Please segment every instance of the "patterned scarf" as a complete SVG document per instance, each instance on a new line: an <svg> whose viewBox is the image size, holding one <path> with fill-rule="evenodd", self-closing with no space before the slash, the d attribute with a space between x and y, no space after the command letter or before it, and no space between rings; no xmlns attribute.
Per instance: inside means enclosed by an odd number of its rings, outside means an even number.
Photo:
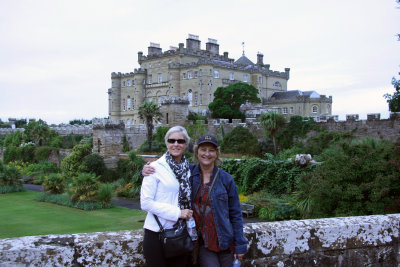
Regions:
<svg viewBox="0 0 400 267"><path fill-rule="evenodd" d="M177 163L168 150L165 155L166 161L174 173L179 182L179 189L178 202L180 209L191 209L191 190L189 178L190 177L189 164L186 159L184 155L183 155L180 163Z"/></svg>

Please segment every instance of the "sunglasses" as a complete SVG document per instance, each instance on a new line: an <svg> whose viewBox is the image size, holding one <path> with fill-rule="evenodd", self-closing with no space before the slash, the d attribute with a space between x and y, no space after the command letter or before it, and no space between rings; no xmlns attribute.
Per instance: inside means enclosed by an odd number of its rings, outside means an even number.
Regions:
<svg viewBox="0 0 400 267"><path fill-rule="evenodd" d="M174 144L176 142L179 144L185 144L186 142L186 140L184 139L167 139L167 142L171 144Z"/></svg>

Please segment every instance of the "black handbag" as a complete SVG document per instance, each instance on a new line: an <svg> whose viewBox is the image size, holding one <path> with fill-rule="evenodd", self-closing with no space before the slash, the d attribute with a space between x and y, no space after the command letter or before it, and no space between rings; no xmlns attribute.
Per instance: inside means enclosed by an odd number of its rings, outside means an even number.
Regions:
<svg viewBox="0 0 400 267"><path fill-rule="evenodd" d="M157 216L153 214L160 228L160 239L162 243L165 258L169 258L181 255L187 253L192 252L194 248L194 245L190 236L187 230L187 225L185 220L179 219L177 223L174 224L173 228L169 229L164 229L161 224Z"/></svg>

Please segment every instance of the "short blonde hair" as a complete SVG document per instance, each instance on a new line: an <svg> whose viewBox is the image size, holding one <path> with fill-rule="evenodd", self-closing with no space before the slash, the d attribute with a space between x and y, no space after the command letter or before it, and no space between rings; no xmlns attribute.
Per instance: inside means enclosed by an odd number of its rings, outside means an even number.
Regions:
<svg viewBox="0 0 400 267"><path fill-rule="evenodd" d="M215 162L215 166L220 166L222 163L222 159L220 157L220 148L215 146L214 146L216 150L217 154L217 156ZM200 146L204 145L205 144L201 144L199 145L195 145L194 148L194 163L198 163L199 162L198 155L198 150ZM212 145L211 142L210 144Z"/></svg>

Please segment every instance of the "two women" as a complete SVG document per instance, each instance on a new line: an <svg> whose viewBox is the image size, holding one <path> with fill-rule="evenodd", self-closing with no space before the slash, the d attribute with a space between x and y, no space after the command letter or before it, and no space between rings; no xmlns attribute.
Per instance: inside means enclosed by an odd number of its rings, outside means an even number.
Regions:
<svg viewBox="0 0 400 267"><path fill-rule="evenodd" d="M153 174L144 177L141 188L141 208L148 212L147 216L144 223L144 235L143 248L147 266L186 266L189 256L188 254L171 258L164 258L162 244L159 237L160 228L153 215L157 215L160 222L165 229L170 229L180 219L189 219L193 214L191 206L191 188L189 179L190 175L189 164L183 154L190 140L189 136L184 128L180 126L174 126L166 134L165 141L168 151L159 159L151 164L155 171Z"/></svg>
<svg viewBox="0 0 400 267"><path fill-rule="evenodd" d="M194 156L198 164L190 164L191 200L193 204L193 213L199 233L199 241L200 245L199 254L199 262L201 266L231 266L235 257L241 259L247 251L247 241L243 234L243 222L237 188L231 175L220 169L216 166L220 163L220 153L218 143L215 136L206 134L199 138L194 149ZM142 172L145 175L155 172L151 177L159 171L152 163L151 166L146 165Z"/></svg>

